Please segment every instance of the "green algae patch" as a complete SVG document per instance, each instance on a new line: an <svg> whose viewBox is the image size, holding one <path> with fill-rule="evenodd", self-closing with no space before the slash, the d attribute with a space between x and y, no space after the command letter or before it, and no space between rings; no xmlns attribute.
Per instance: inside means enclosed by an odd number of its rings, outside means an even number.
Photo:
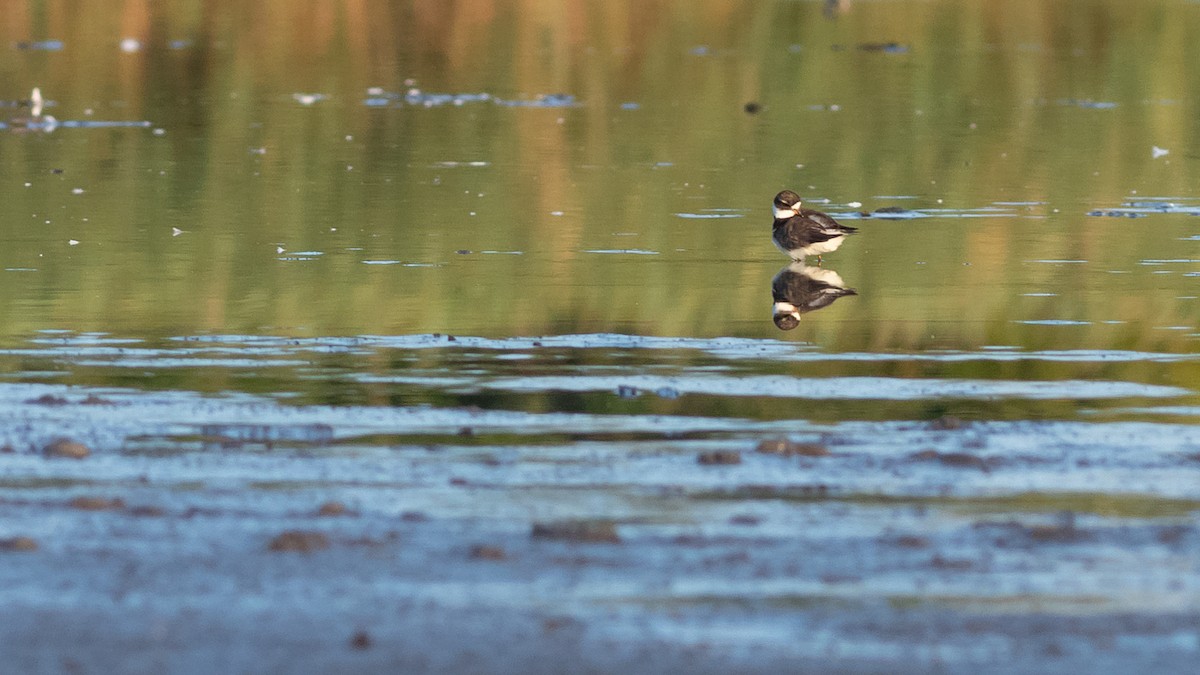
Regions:
<svg viewBox="0 0 1200 675"><path fill-rule="evenodd" d="M957 496L935 496L844 493L825 485L778 486L746 486L728 490L705 491L691 494L693 499L729 501L777 500L791 502L831 503L837 502L879 507L922 506L942 508L977 514L1022 512L1037 513L1066 511L1121 518L1155 518L1184 516L1200 510L1200 499L1164 497L1139 493L1037 492L1016 493L1011 495Z"/></svg>

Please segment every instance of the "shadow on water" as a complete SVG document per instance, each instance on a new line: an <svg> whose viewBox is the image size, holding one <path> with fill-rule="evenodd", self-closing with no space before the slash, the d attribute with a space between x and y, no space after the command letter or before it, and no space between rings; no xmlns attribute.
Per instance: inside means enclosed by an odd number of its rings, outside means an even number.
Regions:
<svg viewBox="0 0 1200 675"><path fill-rule="evenodd" d="M772 280L771 289L773 305L772 311L774 324L782 330L791 330L797 327L803 314L826 308L842 297L857 295L857 290L848 287L839 274L831 269L809 266L802 261L796 261L782 268Z"/></svg>

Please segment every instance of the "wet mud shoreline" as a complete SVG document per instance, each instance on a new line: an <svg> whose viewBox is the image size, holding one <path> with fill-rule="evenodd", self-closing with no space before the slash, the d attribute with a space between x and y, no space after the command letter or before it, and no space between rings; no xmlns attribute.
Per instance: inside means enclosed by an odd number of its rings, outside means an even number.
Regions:
<svg viewBox="0 0 1200 675"><path fill-rule="evenodd" d="M284 395L31 383L0 384L7 453L0 454L0 589L6 662L25 672L367 671L389 669L455 672L722 671L883 672L902 662L913 670L1066 672L1093 664L1100 653L1111 668L1183 670L1200 647L1196 554L1200 549L1200 427L1134 411L1187 407L1190 390L1072 380L1007 390L984 380L947 389L944 381L871 394L878 399L959 396L973 387L996 397L1116 397L1106 413L1043 421L958 418L823 421L758 417L754 392L737 393L739 374L676 364L667 376L679 395L663 399L644 379L646 367L578 366L656 344L655 339L580 336L509 343L463 340L474 368L456 373L374 372L370 386L421 387L469 397L477 384L540 393L599 388L619 407L652 400L678 406L673 414L531 410L448 405L315 405ZM103 358L171 372L187 359L237 371L254 342L230 340L215 350L111 353ZM672 343L662 357L698 350L746 369L764 353L806 353L767 341ZM278 344L274 356L301 383L312 365L311 345ZM766 395L802 402L821 379L791 376L795 386L769 388ZM88 449L81 458L45 449L58 437ZM516 349L532 376L515 381L508 356ZM326 383L363 375L355 362L338 374L322 369ZM354 348L415 356L420 350L393 344ZM86 370L96 352L66 358L77 377ZM730 402L721 416L705 415L713 396ZM565 365L538 350L578 350Z"/></svg>

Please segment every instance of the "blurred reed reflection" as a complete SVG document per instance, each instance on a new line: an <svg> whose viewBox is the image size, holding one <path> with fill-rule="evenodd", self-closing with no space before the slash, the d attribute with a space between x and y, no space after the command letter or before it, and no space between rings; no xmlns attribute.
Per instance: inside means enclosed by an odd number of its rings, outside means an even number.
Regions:
<svg viewBox="0 0 1200 675"><path fill-rule="evenodd" d="M773 335L759 314L764 271L774 254L761 229L749 225L771 194L790 186L810 203L959 210L920 220L863 222L871 237L838 254L837 266L863 290L859 325L837 333L837 346L877 350L1006 345L1189 350L1200 314L1187 261L1147 267L1141 261L1199 259L1196 218L1155 213L1140 221L1153 236L1128 237L1127 222L1086 216L1130 196L1194 198L1200 176L1200 91L1195 86L1197 4L1179 1L855 3L831 22L822 3L765 0L460 1L78 3L49 0L0 5L0 99L17 102L39 86L57 120L149 120L154 128L61 128L52 134L0 134L0 281L0 332L11 335L56 328L150 336L210 332L317 334L452 332L495 335L614 331L669 335ZM511 108L476 99L429 107L404 102L409 88L436 94L487 94L510 102L566 93L572 105ZM376 90L388 93L386 106L367 104Z"/></svg>
<svg viewBox="0 0 1200 675"><path fill-rule="evenodd" d="M782 268L774 277L771 284L773 322L781 330L790 330L797 327L803 314L826 308L840 298L859 294L854 289L849 288L837 272L829 268L809 266L802 261L796 261Z"/></svg>

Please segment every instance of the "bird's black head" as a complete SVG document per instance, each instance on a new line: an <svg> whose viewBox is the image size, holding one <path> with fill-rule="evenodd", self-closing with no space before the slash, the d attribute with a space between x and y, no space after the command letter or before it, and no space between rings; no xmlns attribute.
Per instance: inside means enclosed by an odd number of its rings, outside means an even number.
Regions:
<svg viewBox="0 0 1200 675"><path fill-rule="evenodd" d="M801 200L799 195L789 190L785 190L780 192L775 196L773 204L776 209L792 209L798 206Z"/></svg>
<svg viewBox="0 0 1200 675"><path fill-rule="evenodd" d="M784 220L791 218L797 215L801 204L799 195L789 190L785 190L777 194L773 203L773 209L774 215L777 220L783 219Z"/></svg>

